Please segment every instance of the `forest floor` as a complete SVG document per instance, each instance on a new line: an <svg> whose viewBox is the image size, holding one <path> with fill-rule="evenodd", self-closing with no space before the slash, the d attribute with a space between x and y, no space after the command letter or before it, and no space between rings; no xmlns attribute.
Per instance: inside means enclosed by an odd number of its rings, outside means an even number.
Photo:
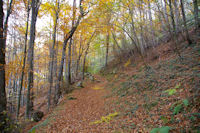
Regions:
<svg viewBox="0 0 200 133"><path fill-rule="evenodd" d="M90 81L88 78L84 83L84 88L75 89L72 93L64 95L60 104L56 107L38 123L34 123L34 126L25 131L44 133L42 132L59 133L82 133L97 133L119 133L123 132L138 133L156 133L160 131L180 133L187 133L191 132L198 133L200 130L200 94L200 38L192 33L194 42L192 45L188 46L185 41L179 44L181 59L172 51L173 44L167 43L156 47L157 57L152 59L145 59L146 65L140 60L135 61L127 59L125 62L105 70L99 75L95 75L95 81Z"/></svg>

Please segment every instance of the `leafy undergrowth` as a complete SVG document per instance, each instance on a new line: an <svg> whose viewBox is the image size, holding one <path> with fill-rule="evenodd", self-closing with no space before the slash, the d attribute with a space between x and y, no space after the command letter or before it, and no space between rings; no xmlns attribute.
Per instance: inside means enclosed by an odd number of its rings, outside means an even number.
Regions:
<svg viewBox="0 0 200 133"><path fill-rule="evenodd" d="M190 46L182 45L183 49L187 50L181 50L181 58L175 55L171 56L174 58L167 58L148 65L141 66L137 69L135 69L139 67L129 67L128 72L122 69L115 73L111 72L106 75L104 75L109 81L106 88L110 89L112 93L109 95L107 95L107 98L111 97L115 97L115 100L113 100L113 109L121 114L119 118L109 123L109 127L111 125L116 132L148 132L155 133L159 132L163 133L174 132L200 132L200 95L199 97L200 89L200 44L193 44ZM127 68L130 64L130 60L123 66ZM109 78L114 77L116 78Z"/></svg>

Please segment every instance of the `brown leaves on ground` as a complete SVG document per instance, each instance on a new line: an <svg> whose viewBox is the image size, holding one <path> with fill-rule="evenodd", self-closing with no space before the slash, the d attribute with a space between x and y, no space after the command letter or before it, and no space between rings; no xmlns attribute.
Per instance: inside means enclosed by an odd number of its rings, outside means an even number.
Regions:
<svg viewBox="0 0 200 133"><path fill-rule="evenodd" d="M73 91L70 95L71 100L67 99L68 95L64 96L62 102L56 107L52 113L52 119L46 126L42 126L35 132L64 133L92 133L96 132L107 133L116 132L145 133L150 132L152 128L164 126L169 126L173 128L173 132L178 132L183 131L187 132L195 126L198 126L199 120L200 119L192 120L192 114L199 112L199 96L196 89L199 87L199 76L200 69L199 65L200 53L200 49L199 45L195 45L189 47L184 44L180 44L180 49L183 59L180 61L170 48L169 44L159 45L158 48L159 58L148 63L149 67L145 67L143 63L139 62L134 66L128 62L125 66L117 67L115 72L110 72L106 70L105 78L96 75L95 77L99 82L95 82L85 81L85 88ZM99 120L104 116L108 116L109 113L120 112L120 115L107 123L105 122L94 124L89 123ZM189 101L189 105L180 112L173 115L174 107L182 103L185 98ZM167 90L177 90L169 95Z"/></svg>
<svg viewBox="0 0 200 133"><path fill-rule="evenodd" d="M104 127L104 123L96 125L91 125L90 123L96 120L97 120L101 119L102 115L103 117L112 112L107 112L106 107L105 109L106 100L104 97L108 92L108 90L104 88L104 87L107 82L106 80L98 76L95 77L101 82L97 83L85 83L86 87L75 91L70 94L73 97L77 99L73 100L67 100L67 97L66 99L62 101L61 105L58 105L57 110L56 108L54 112L55 114L52 119L53 119L47 126L40 128L35 131L40 132L46 132L53 133L57 132L61 133L61 132L65 133L74 132L85 132L83 133L92 132L108 132L112 131L110 130L105 126Z"/></svg>

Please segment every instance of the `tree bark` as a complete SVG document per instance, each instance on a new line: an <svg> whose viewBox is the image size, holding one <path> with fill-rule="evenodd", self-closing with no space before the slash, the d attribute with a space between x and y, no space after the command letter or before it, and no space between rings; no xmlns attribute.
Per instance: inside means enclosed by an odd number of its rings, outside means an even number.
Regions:
<svg viewBox="0 0 200 133"><path fill-rule="evenodd" d="M171 27L168 16L167 9L167 2L168 1L164 0L164 12L165 20L167 25L167 29L168 29L170 33L171 31Z"/></svg>
<svg viewBox="0 0 200 133"><path fill-rule="evenodd" d="M78 76L79 66L81 57L83 53L82 41L81 36L82 38L82 34L80 34L80 39L79 50L78 57L76 63L76 78Z"/></svg>
<svg viewBox="0 0 200 133"><path fill-rule="evenodd" d="M187 26L185 12L183 2L183 0L180 0L181 6L182 15L183 19L184 27L186 34L186 38L187 40L189 45L193 43L192 42L189 36L189 34Z"/></svg>
<svg viewBox="0 0 200 133"><path fill-rule="evenodd" d="M67 86L69 86L71 83L71 49L73 40L71 36L68 47L68 58L67 73L67 79L66 77L67 82ZM72 8L73 12L72 25L73 28L75 22L76 10L76 0L73 0L73 10Z"/></svg>
<svg viewBox="0 0 200 133"><path fill-rule="evenodd" d="M0 80L1 78L0 83L0 131L4 131L6 124L6 113L5 115L6 111L6 106L7 102L6 98L5 83L5 63L6 65L5 58L5 46L3 32L3 22L4 18L3 5L3 0L0 0Z"/></svg>
<svg viewBox="0 0 200 133"><path fill-rule="evenodd" d="M31 110L32 112L33 110L33 89L32 91L33 85L33 68L34 52L34 46L35 38L36 24L38 12L40 4L39 0L32 0L31 6L32 10L31 24L30 33L30 37L28 53L28 59L27 57L29 67L28 70L28 79L27 94L26 105L26 109L25 114L26 118L29 118Z"/></svg>
<svg viewBox="0 0 200 133"><path fill-rule="evenodd" d="M77 28L81 20L84 16L85 14L83 12L82 4L82 0L80 0L80 15L78 17L78 21L77 19L76 23L69 32L65 35L65 39L63 43L62 55L61 59L61 63L59 69L57 83L56 88L56 92L54 96L54 104L57 104L59 99L61 95L61 92L60 87L61 81L63 74L63 67L65 56L66 47L69 40L73 35Z"/></svg>
<svg viewBox="0 0 200 133"><path fill-rule="evenodd" d="M84 57L83 64L82 78L83 81L85 77L85 69L86 59L90 45L91 42L93 37L94 36L96 31L95 30L92 34L92 35L89 40L87 44L87 46Z"/></svg>
<svg viewBox="0 0 200 133"><path fill-rule="evenodd" d="M169 1L170 12L172 27L173 25L173 31L170 30L170 34L173 42L175 43L175 47L174 52L176 52L179 57L181 58L181 55L178 49L178 48L177 44L178 46L177 40L177 36L176 25L174 19L174 15L172 5L172 1L170 0Z"/></svg>
<svg viewBox="0 0 200 133"><path fill-rule="evenodd" d="M55 15L56 16L54 24L53 37L53 42L52 47L50 51L50 69L49 80L49 84L48 99L48 111L49 111L51 104L51 94L53 83L53 72L54 66L53 68L54 64L54 60L55 50L56 39L57 27L57 23L59 15L60 6L59 3L60 5L59 0L57 3L56 1L57 8Z"/></svg>
<svg viewBox="0 0 200 133"><path fill-rule="evenodd" d="M200 21L198 17L199 10L198 9L198 4L197 0L193 0L194 11L194 15L195 21L196 29L200 28Z"/></svg>
<svg viewBox="0 0 200 133"><path fill-rule="evenodd" d="M179 32L180 30L180 23L179 18L180 20L179 7L178 9L179 6L177 2L177 0L174 0L173 3L175 10L174 9L175 13L175 17L176 31Z"/></svg>
<svg viewBox="0 0 200 133"><path fill-rule="evenodd" d="M9 7L7 9L7 13L4 24L4 29L3 27L4 31L3 30L4 33L4 42L5 44L4 45L6 46L7 35L8 29L8 23L10 15L12 11L13 0L11 0L9 4ZM8 0L8 1L9 1L10 0Z"/></svg>
<svg viewBox="0 0 200 133"><path fill-rule="evenodd" d="M106 68L108 64L108 60L109 48L109 39L110 37L109 30L107 31L106 40L106 55L105 64Z"/></svg>
<svg viewBox="0 0 200 133"><path fill-rule="evenodd" d="M21 76L20 89L19 87L18 98L17 109L16 116L18 119L20 109L21 97L21 93L23 85L24 75L24 71L26 62L27 48L28 33L29 20L30 8L29 9L30 0L28 0L27 10L27 14L26 27L25 37L24 46L24 52L23 63Z"/></svg>
<svg viewBox="0 0 200 133"><path fill-rule="evenodd" d="M155 39L155 33L153 27L152 13L151 10L151 4L149 0L148 1L148 11L150 23L151 34L152 40L152 45L154 48L156 44Z"/></svg>
<svg viewBox="0 0 200 133"><path fill-rule="evenodd" d="M170 0L169 1L170 12L172 27L173 25L173 31L175 35L176 33L176 26L174 18L174 14L172 5L172 1Z"/></svg>

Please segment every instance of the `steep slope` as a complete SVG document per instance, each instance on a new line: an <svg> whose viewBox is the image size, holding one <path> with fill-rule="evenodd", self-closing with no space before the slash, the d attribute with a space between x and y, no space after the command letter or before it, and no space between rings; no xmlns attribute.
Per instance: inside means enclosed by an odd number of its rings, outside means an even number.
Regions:
<svg viewBox="0 0 200 133"><path fill-rule="evenodd" d="M129 63L129 59L123 66L116 68L116 70L105 74L109 82L110 83L106 86L112 90L111 97L115 96L117 100L113 102L115 106L114 109L121 113L121 117L111 123L111 124L116 131L123 132L148 132L152 131L154 133L159 130L169 130L172 132L196 132L200 130L199 124L200 120L200 92L199 87L200 79L200 52L199 37L194 35L194 39L197 38L194 44L188 46L186 42L179 44L180 54L181 52L181 58L176 55L172 50L173 45L169 43L157 47L156 50L159 54L157 60L151 60L145 59L146 66L141 63L136 62L134 63ZM129 64L129 67L126 65Z"/></svg>
<svg viewBox="0 0 200 133"><path fill-rule="evenodd" d="M186 42L182 42L179 46L181 57L177 56L172 49L173 45L172 43L163 44L154 49L157 53L157 58L145 58L145 63L141 60L136 60L132 62L133 59L127 59L127 61L114 67L109 68L99 75L95 75L96 80L93 82L88 79L84 82L84 88L78 89L69 94L64 96L59 106L53 109L52 113L48 115L39 123L35 123L35 125L29 132L61 132L65 133L72 132L82 132L86 133L91 132L112 132L116 133L121 132L142 133L151 131L155 133L161 130L168 132L198 132L200 129L199 125L200 121L200 97L199 93L200 83L200 37L194 34L193 37L194 42L192 45L188 46ZM150 49L148 53L152 53Z"/></svg>

